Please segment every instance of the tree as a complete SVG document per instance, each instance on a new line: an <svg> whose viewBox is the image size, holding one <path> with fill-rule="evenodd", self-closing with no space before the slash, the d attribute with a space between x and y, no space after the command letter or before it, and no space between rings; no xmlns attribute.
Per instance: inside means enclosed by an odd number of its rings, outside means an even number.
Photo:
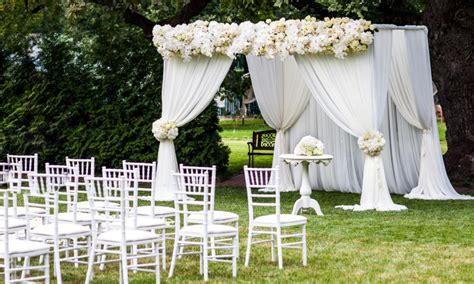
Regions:
<svg viewBox="0 0 474 284"><path fill-rule="evenodd" d="M474 174L474 72L473 57L474 35L473 31L474 23L474 5L473 1L451 0L429 0L423 15L423 23L429 27L429 36L433 78L438 88L439 97L444 113L447 126L447 133L448 151L444 157L450 179L461 181L474 180Z"/></svg>

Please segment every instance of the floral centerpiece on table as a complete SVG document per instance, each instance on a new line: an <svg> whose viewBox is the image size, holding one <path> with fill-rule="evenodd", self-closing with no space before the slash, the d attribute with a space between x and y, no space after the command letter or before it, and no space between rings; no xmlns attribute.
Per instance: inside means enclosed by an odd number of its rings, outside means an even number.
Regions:
<svg viewBox="0 0 474 284"><path fill-rule="evenodd" d="M323 155L324 151L324 144L319 140L312 136L304 136L296 146L294 150L294 154L298 155L313 156L318 156Z"/></svg>
<svg viewBox="0 0 474 284"><path fill-rule="evenodd" d="M368 131L362 136L358 138L358 143L359 147L366 155L373 156L379 156L382 151L384 147L386 142L382 134L378 131Z"/></svg>
<svg viewBox="0 0 474 284"><path fill-rule="evenodd" d="M167 140L173 140L178 136L179 132L175 122L171 121L168 121L161 119L154 121L152 128L152 131L154 135L155 138L160 141Z"/></svg>

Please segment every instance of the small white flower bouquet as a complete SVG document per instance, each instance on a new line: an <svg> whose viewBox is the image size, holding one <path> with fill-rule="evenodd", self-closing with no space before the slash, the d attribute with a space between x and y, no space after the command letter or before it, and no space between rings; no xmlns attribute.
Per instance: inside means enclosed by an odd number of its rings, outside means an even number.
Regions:
<svg viewBox="0 0 474 284"><path fill-rule="evenodd" d="M379 156L382 151L384 147L386 142L381 132L375 131L367 131L363 136L358 138L358 143L359 147L366 155L373 156Z"/></svg>
<svg viewBox="0 0 474 284"><path fill-rule="evenodd" d="M171 121L166 121L162 119L159 119L154 122L152 127L152 131L154 135L155 138L160 141L167 140L173 140L178 136L179 132L175 122Z"/></svg>
<svg viewBox="0 0 474 284"><path fill-rule="evenodd" d="M298 155L313 156L318 156L323 155L324 151L324 144L319 140L314 137L310 136L304 136L296 146L294 152L294 154Z"/></svg>

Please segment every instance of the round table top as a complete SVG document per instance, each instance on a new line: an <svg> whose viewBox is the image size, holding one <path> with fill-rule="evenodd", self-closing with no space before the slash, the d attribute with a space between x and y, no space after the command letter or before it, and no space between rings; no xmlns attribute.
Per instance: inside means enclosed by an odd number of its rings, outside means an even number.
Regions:
<svg viewBox="0 0 474 284"><path fill-rule="evenodd" d="M287 161L329 161L333 159L333 156L328 154L325 154L317 156L296 155L294 155L296 154L283 154L278 157L281 159Z"/></svg>

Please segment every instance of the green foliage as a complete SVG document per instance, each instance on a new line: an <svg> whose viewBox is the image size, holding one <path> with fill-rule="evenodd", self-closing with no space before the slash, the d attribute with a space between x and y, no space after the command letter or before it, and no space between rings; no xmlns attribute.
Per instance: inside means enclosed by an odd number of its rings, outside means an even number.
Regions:
<svg viewBox="0 0 474 284"><path fill-rule="evenodd" d="M42 162L64 163L64 156L83 157L95 156L99 165L120 167L122 159L141 161L156 161L158 144L151 132L151 123L160 117L161 107L162 59L140 30L122 22L120 16L104 8L91 5L71 18L64 17L66 9L57 11L56 17L50 18L47 9L33 15L22 7L11 10L12 15L2 15L0 46L0 97L2 101L0 108L0 156L7 153L24 154L38 152ZM215 106L210 106L198 119L180 129L180 135L176 142L178 161L188 164L201 165L215 164L221 170L226 170L229 149L222 144L218 133L219 129ZM48 17L49 21L46 25L43 17Z"/></svg>

